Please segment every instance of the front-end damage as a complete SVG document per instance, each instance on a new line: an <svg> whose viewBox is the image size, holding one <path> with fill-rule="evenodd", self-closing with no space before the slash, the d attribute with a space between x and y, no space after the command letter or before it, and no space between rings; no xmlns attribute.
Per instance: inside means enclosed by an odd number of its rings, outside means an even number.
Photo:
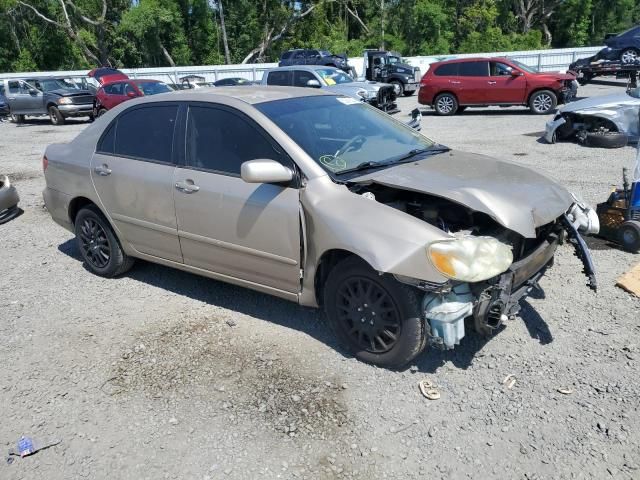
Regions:
<svg viewBox="0 0 640 480"><path fill-rule="evenodd" d="M504 259L494 262L494 258L504 255L496 251L489 260L483 260L476 249L470 257L470 268L464 271L471 277L480 275L481 281L461 281L456 278L450 278L443 283L432 283L395 275L397 280L423 290L422 308L430 345L445 349L451 349L458 345L465 335L465 319L472 318L475 330L484 335L490 334L507 319L516 315L520 309L520 303L537 285L539 280L553 263L554 255L559 244L568 239L582 263L590 288L596 289L595 270L588 250L579 233L596 233L599 228L597 217L592 209L577 201L570 205L568 210L552 221L536 228L532 239L501 225L489 215L444 198L428 194L392 188L374 183L352 185L351 190L371 200L379 202L417 218L441 230L450 236L450 242L463 241L470 238L494 240L510 250L510 258L505 269ZM487 265L485 272L472 270L478 264ZM496 273L490 270L495 263L504 266ZM435 267L442 273L443 269Z"/></svg>

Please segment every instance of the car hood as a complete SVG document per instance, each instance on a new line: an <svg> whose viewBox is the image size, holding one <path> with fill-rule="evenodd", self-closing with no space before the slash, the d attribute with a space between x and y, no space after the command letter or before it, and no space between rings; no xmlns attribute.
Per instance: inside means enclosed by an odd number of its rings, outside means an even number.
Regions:
<svg viewBox="0 0 640 480"><path fill-rule="evenodd" d="M442 197L488 215L501 225L527 238L536 238L535 229L551 222L566 212L574 201L572 195L562 186L545 176L527 168L481 155L451 150L447 152L430 156L420 161L401 164L352 179L351 182L367 184L374 183L390 187Z"/></svg>
<svg viewBox="0 0 640 480"><path fill-rule="evenodd" d="M94 95L89 90L67 89L58 89L54 90L50 90L45 93L60 96L67 97L71 96L90 95Z"/></svg>
<svg viewBox="0 0 640 480"><path fill-rule="evenodd" d="M357 91L363 89L369 92L377 92L381 87L386 86L391 86L390 84L371 81L356 81L352 82L328 86L326 88L337 91L341 92L345 92L347 91L351 92L355 95Z"/></svg>
<svg viewBox="0 0 640 480"><path fill-rule="evenodd" d="M631 96L625 93L619 93L610 95L591 97L569 103L560 108L559 111L564 113L575 112L592 109L597 110L616 110L622 105L640 105L640 99Z"/></svg>
<svg viewBox="0 0 640 480"><path fill-rule="evenodd" d="M574 74L558 72L542 72L533 74L539 78L543 78L551 80L574 80L577 78Z"/></svg>

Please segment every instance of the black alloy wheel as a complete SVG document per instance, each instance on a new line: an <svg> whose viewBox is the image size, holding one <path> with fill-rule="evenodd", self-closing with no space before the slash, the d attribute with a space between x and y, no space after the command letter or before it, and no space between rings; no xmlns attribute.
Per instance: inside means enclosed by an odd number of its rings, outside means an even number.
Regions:
<svg viewBox="0 0 640 480"><path fill-rule="evenodd" d="M362 277L351 277L344 280L338 288L338 306L337 304L339 326L357 349L377 354L387 352L395 346L402 331L402 325L400 311L388 293L379 285L368 278Z"/></svg>
<svg viewBox="0 0 640 480"><path fill-rule="evenodd" d="M101 269L105 268L109 263L111 256L111 246L105 231L99 223L94 219L90 217L85 217L79 227L79 241L83 257L94 267Z"/></svg>

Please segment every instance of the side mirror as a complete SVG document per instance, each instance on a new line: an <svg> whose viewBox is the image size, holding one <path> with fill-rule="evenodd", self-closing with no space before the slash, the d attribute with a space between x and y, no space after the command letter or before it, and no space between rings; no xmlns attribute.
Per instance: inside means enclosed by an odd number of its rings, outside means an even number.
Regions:
<svg viewBox="0 0 640 480"><path fill-rule="evenodd" d="M522 75L522 71L521 73L520 71L515 69L511 69L510 73L512 77L517 77Z"/></svg>
<svg viewBox="0 0 640 480"><path fill-rule="evenodd" d="M30 95L35 96L38 94L38 90L37 90L34 88L30 88L28 91Z"/></svg>
<svg viewBox="0 0 640 480"><path fill-rule="evenodd" d="M319 81L315 79L311 79L306 82L306 86L308 87L315 88L321 88L321 85Z"/></svg>
<svg viewBox="0 0 640 480"><path fill-rule="evenodd" d="M241 178L247 183L281 183L290 182L293 178L293 172L288 168L273 160L267 159L257 159L242 163L241 168Z"/></svg>
<svg viewBox="0 0 640 480"><path fill-rule="evenodd" d="M132 98L136 98L137 96L136 92L132 91L128 91L126 95L128 96L126 97Z"/></svg>

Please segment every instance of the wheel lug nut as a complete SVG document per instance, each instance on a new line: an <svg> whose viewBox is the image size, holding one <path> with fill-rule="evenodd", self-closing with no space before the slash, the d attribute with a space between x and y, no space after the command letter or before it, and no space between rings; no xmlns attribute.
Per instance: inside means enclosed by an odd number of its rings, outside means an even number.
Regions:
<svg viewBox="0 0 640 480"><path fill-rule="evenodd" d="M368 304L365 303L364 306L366 309L368 306Z"/></svg>
<svg viewBox="0 0 640 480"><path fill-rule="evenodd" d="M361 319L361 323L365 323L366 319L364 317L362 318Z"/></svg>
<svg viewBox="0 0 640 480"><path fill-rule="evenodd" d="M362 312L363 308L362 310L362 307L358 307L357 310L358 312Z"/></svg>
<svg viewBox="0 0 640 480"><path fill-rule="evenodd" d="M372 319L370 322L370 325L374 326L372 325L374 325L374 321Z"/></svg>

